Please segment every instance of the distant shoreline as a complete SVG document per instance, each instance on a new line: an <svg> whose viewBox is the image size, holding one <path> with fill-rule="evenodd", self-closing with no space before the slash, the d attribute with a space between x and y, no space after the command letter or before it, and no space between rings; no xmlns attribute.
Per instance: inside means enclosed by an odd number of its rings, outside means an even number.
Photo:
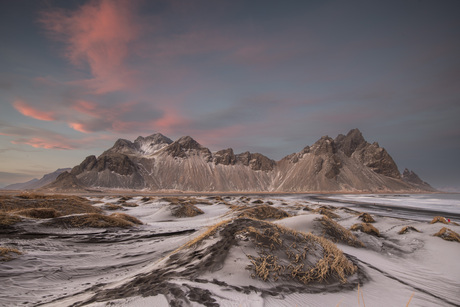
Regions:
<svg viewBox="0 0 460 307"><path fill-rule="evenodd" d="M51 194L74 195L88 196L115 195L134 195L167 196L233 196L237 195L252 196L262 196L266 195L269 196L308 195L341 195L345 194L350 195L364 195L368 194L373 195L389 195L406 194L410 195L433 194L460 194L460 193L437 191L393 191L378 192L366 191L303 191L301 192L259 191L199 191L195 192L191 191L157 191L135 190L126 190L122 189L118 190L114 189L115 190L100 190L78 191L52 191L30 190L0 190L0 194L8 195L25 193L36 194Z"/></svg>

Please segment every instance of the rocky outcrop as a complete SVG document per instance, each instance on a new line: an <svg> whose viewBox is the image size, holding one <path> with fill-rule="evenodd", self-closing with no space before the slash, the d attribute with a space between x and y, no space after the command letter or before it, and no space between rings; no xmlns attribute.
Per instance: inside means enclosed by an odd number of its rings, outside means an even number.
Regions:
<svg viewBox="0 0 460 307"><path fill-rule="evenodd" d="M259 153L245 152L236 155L230 147L213 153L188 135L173 141L159 133L146 137L139 137L133 142L122 139L117 140L113 147L106 151L99 157L89 156L81 164L74 167L71 173L78 181L89 187L162 190L201 191L277 191L282 192L343 191L387 192L396 191L419 191L430 187L413 179L414 176L406 172L402 180L396 164L386 150L375 143L371 144L366 141L358 129L353 129L346 135L339 135L334 139L325 135L312 145L304 147L300 152L289 155L277 162Z"/></svg>
<svg viewBox="0 0 460 307"><path fill-rule="evenodd" d="M185 136L172 143L166 147L165 151L175 158L186 158L192 155L196 155L196 154L200 155L208 162L212 161L212 155L209 149L200 145L199 143L189 136Z"/></svg>
<svg viewBox="0 0 460 307"><path fill-rule="evenodd" d="M93 155L86 157L84 161L79 165L76 166L72 168L71 173L72 174L76 176L80 174L85 171L89 171L93 169L97 163L97 158Z"/></svg>
<svg viewBox="0 0 460 307"><path fill-rule="evenodd" d="M421 179L420 178L416 173L409 169L405 168L401 176L402 180L416 187L418 187L422 190L435 191L435 189L430 185L426 182Z"/></svg>
<svg viewBox="0 0 460 307"><path fill-rule="evenodd" d="M236 159L240 162L245 166L249 166L252 170L270 171L273 170L273 169L276 164L276 162L261 154L257 153L256 153L245 152L240 154L236 155Z"/></svg>
<svg viewBox="0 0 460 307"><path fill-rule="evenodd" d="M374 143L366 146L359 150L354 153L363 164L371 169L376 173L389 177L400 179L400 173L396 164L392 158L387 152L384 148L379 147L378 143Z"/></svg>
<svg viewBox="0 0 460 307"><path fill-rule="evenodd" d="M235 165L237 162L237 158L234 153L232 148L228 148L228 149L221 150L216 152L213 156L213 161L217 166L218 164L225 165Z"/></svg>

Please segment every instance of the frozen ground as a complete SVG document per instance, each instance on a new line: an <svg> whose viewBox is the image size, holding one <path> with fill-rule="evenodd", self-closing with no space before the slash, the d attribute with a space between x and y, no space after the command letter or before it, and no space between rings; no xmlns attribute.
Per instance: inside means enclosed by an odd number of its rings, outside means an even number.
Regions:
<svg viewBox="0 0 460 307"><path fill-rule="evenodd" d="M127 203L137 204L137 207L124 207L123 211L141 220L144 225L129 229L65 229L38 227L36 221L31 220L24 224L22 232L0 234L0 245L15 247L24 253L10 262L0 262L0 306L62 306L79 305L102 306L167 306L175 303L191 306L361 306L363 298L366 306L405 306L413 295L409 306L460 306L460 266L458 262L460 244L443 240L432 235L445 226L460 234L460 226L428 223L436 215L450 217L452 221L459 221L460 201L440 195L335 195L331 196L309 195L261 196L250 197L230 196L221 198L211 197L194 197L197 201L196 206L205 213L194 217L176 218L171 213L171 204L156 196L147 201L140 196L129 199ZM322 235L322 230L316 219L322 217L315 209L325 205L337 207L335 220L347 229L360 221L356 213L347 209L371 213L376 221L373 225L380 231L381 237L376 237L359 231L354 234L365 244L366 248L358 248L339 243L338 247L360 267L361 276L354 278L359 282L362 295L358 303L358 286L306 285L271 280L266 282L251 278L251 272L246 268L249 263L244 242L230 248L223 259L214 259L212 267L204 265L200 257L179 259L200 250L195 247L186 252L176 250L205 231L207 227L235 216L235 206L254 206L255 199L282 209L293 216L276 221L276 223L300 231ZM90 197L101 208L107 203L118 203L120 196ZM421 231L399 235L398 231L409 224ZM203 244L209 247L221 239L215 235ZM156 289L155 278L167 287ZM152 290L148 290L140 281L150 282ZM198 270L192 279L188 272L193 269Z"/></svg>

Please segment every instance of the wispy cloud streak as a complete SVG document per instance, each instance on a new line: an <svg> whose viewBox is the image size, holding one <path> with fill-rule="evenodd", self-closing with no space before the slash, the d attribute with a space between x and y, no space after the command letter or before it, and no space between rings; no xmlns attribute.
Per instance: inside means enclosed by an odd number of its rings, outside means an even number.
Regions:
<svg viewBox="0 0 460 307"><path fill-rule="evenodd" d="M13 107L19 112L25 116L44 121L53 121L57 119L56 115L54 112L48 111L43 111L33 107L28 104L22 100L15 100L13 103Z"/></svg>
<svg viewBox="0 0 460 307"><path fill-rule="evenodd" d="M136 21L136 16L135 12L138 6L138 1L118 0L102 0L100 1L90 1L75 11L71 11L60 9L51 10L42 12L40 21L49 32L53 38L63 41L66 45L66 56L75 66L88 65L93 76L91 80L83 80L81 83L93 88L95 93L100 94L119 90L124 88L132 72L126 67L124 62L129 55L130 44L139 36L140 28Z"/></svg>

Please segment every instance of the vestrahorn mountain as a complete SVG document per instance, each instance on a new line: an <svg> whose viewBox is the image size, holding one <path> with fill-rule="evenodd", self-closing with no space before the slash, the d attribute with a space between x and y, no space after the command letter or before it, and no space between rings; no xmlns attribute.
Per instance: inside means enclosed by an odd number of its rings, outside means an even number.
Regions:
<svg viewBox="0 0 460 307"><path fill-rule="evenodd" d="M380 147L378 143L368 143L357 128L344 135L340 134L334 139L324 136L311 146L307 146L299 152L287 156L279 161L274 161L259 153L246 152L236 155L231 148L213 152L188 136L182 137L174 142L161 134L156 134L146 137L139 137L133 142L123 139L117 140L113 147L107 150L98 157L90 156L70 171L62 174L52 183L44 188L49 190L96 189L129 189L157 191L193 191L252 192L355 192L434 191L429 185L411 181L416 175L402 177L395 162L385 149Z"/></svg>

